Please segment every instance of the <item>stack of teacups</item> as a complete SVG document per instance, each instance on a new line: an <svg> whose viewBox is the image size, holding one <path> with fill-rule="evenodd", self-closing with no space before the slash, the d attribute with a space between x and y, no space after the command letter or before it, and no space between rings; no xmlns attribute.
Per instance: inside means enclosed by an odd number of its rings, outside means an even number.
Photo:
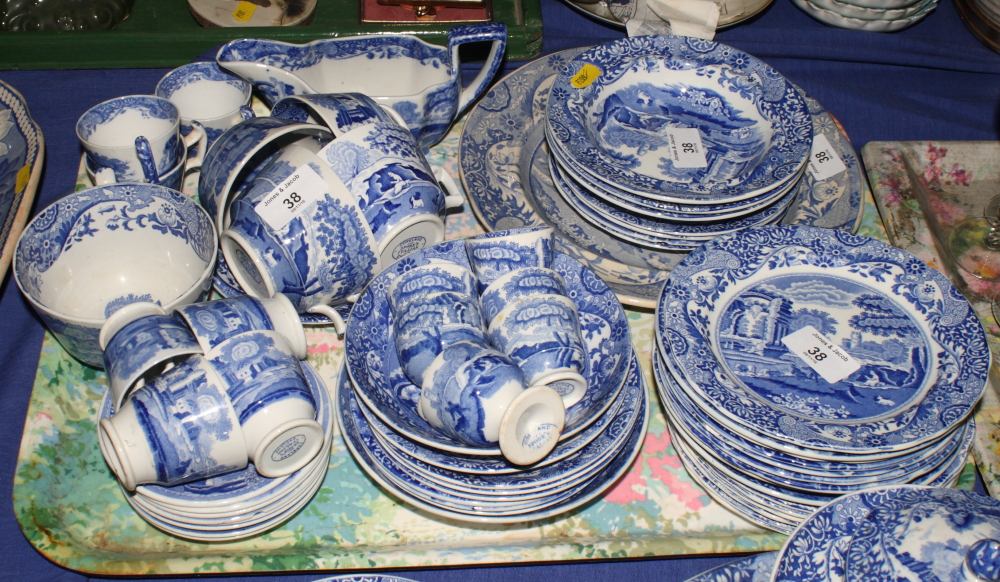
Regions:
<svg viewBox="0 0 1000 582"><path fill-rule="evenodd" d="M531 388L517 363L490 346L478 298L478 280L467 267L448 261L434 261L428 264L416 267L393 280L388 291L396 353L408 378L421 389L417 412L429 424L454 439L470 446L499 446L506 459L522 465L536 463L554 448L565 420L565 410L558 395L547 388Z"/></svg>
<svg viewBox="0 0 1000 582"><path fill-rule="evenodd" d="M106 460L129 495L132 506L143 506L144 487L155 484L169 487L200 482L253 465L254 473L266 478L289 478L298 482L285 493L299 497L303 489L316 485L312 470L303 470L329 446L329 427L319 412L324 390L298 361L306 355L305 335L293 306L283 295L263 300L245 296L185 306L170 316L153 303L132 304L114 314L102 330L101 339L110 385L106 415L102 413L100 436ZM184 528L198 529L197 524L185 523L180 531L167 528L153 518L151 523L178 535L185 535Z"/></svg>
<svg viewBox="0 0 1000 582"><path fill-rule="evenodd" d="M395 260L443 239L445 209L462 203L461 195L446 196L412 136L385 111L366 96L354 95L299 97L293 107L283 105L281 110L291 114L305 109L330 124L331 132L283 147L232 202L224 213L221 247L229 270L241 288L253 296L268 297L280 292L288 295L300 313L323 315L342 332L344 321L336 307L353 302L370 279Z"/></svg>
<svg viewBox="0 0 1000 582"><path fill-rule="evenodd" d="M198 122L191 122L189 132L182 136L180 111L172 102L161 97L149 95L137 95L115 98L96 105L82 115L76 124L76 133L85 150L87 167L91 179L98 185L120 182L146 182L163 185L175 190L180 189L184 172L201 167L206 147L206 132ZM197 146L195 156L188 158L188 147Z"/></svg>

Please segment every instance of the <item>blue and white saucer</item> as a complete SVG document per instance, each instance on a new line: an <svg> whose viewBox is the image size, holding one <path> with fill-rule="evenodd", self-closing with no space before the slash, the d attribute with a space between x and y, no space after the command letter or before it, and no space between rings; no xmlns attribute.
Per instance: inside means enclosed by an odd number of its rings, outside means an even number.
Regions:
<svg viewBox="0 0 1000 582"><path fill-rule="evenodd" d="M693 398L709 404L705 412L726 426L810 450L858 454L902 452L943 437L964 421L981 397L991 358L982 328L968 302L945 277L906 252L872 239L807 226L751 229L712 241L686 258L672 273L657 308L658 342L671 370L676 370ZM821 378L781 341L808 326L860 362L860 368L833 384ZM878 350L900 348L898 356Z"/></svg>
<svg viewBox="0 0 1000 582"><path fill-rule="evenodd" d="M425 446L465 455L498 456L500 447L474 448L450 438L428 424L416 411L421 389L411 383L400 367L391 333L392 323L387 297L388 284L399 274L437 258L469 267L464 240L441 242L417 252L397 262L375 277L353 307L345 335L345 352L348 369L356 390L369 409L397 432ZM567 409L563 440L583 430L610 406L625 383L631 350L631 338L628 323L620 303L605 283L588 267L558 252L553 267L565 281L569 296L577 305L584 342L588 351L588 390L582 399Z"/></svg>
<svg viewBox="0 0 1000 582"><path fill-rule="evenodd" d="M709 570L687 580L686 582L765 582L769 580L776 564L777 552L766 552L741 558L727 564Z"/></svg>
<svg viewBox="0 0 1000 582"><path fill-rule="evenodd" d="M560 149L598 179L621 189L661 200L686 203L732 201L752 197L792 177L806 163L812 143L812 126L807 106L794 86L775 70L743 51L709 41L675 36L641 36L605 43L577 56L554 82L546 114L549 144ZM694 129L700 138L704 160L701 164L670 154L685 137L673 132Z"/></svg>

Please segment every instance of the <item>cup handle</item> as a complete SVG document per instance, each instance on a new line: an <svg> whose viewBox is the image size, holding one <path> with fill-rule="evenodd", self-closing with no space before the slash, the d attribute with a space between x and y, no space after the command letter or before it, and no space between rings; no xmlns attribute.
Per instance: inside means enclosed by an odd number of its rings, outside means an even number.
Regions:
<svg viewBox="0 0 1000 582"><path fill-rule="evenodd" d="M346 328L346 323L338 312L333 307L326 305L318 305L307 310L309 311L307 312L326 316L330 319L338 335L344 335Z"/></svg>
<svg viewBox="0 0 1000 582"><path fill-rule="evenodd" d="M105 167L100 169L95 173L94 178L95 186L103 186L117 183L114 171L110 168Z"/></svg>
<svg viewBox="0 0 1000 582"><path fill-rule="evenodd" d="M439 166L431 166L435 178L444 189L446 194L445 201L446 208L456 208L462 206L465 202L465 198L463 193L449 173Z"/></svg>
<svg viewBox="0 0 1000 582"><path fill-rule="evenodd" d="M250 106L244 105L239 108L239 110L243 120L248 120L256 117L255 113Z"/></svg>
<svg viewBox="0 0 1000 582"><path fill-rule="evenodd" d="M197 143L196 154L185 161L185 173L201 168L206 151L207 141L207 134L202 124L197 121L191 120L192 131L188 135L183 137L185 153L193 145Z"/></svg>
<svg viewBox="0 0 1000 582"><path fill-rule="evenodd" d="M148 141L144 136L137 136L134 141L136 153L146 182L155 184L159 183L159 176L156 167L155 159Z"/></svg>
<svg viewBox="0 0 1000 582"><path fill-rule="evenodd" d="M448 36L448 46L452 69L460 79L461 74L460 69L459 46L466 43L492 41L492 46L486 62L470 85L463 90L460 96L456 113L456 117L483 93L498 70L504 57L507 38L507 29L505 23L494 23L473 24L455 27L450 30Z"/></svg>

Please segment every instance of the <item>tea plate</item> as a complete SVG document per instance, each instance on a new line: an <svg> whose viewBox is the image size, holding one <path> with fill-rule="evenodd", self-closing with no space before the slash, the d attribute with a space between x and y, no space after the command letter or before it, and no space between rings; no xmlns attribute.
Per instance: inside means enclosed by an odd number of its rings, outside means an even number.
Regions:
<svg viewBox="0 0 1000 582"><path fill-rule="evenodd" d="M983 330L966 299L945 277L908 253L871 239L806 227L781 227L749 230L713 241L686 258L673 272L657 308L658 341L669 361L681 371L688 387L713 405L705 411L726 425L741 424L762 435L809 449L862 454L905 450L939 438L966 418L984 390L990 357ZM793 273L792 278L823 279L824 286L835 281L834 277L855 285L848 292L812 289L806 281L795 289L821 293L831 301L857 302L858 318L842 323L856 326L911 323L898 331L919 344L901 356L905 367L907 354L913 367L924 371L923 378L893 400L877 393L870 397L872 404L846 405L844 395L817 382L808 386L797 379L801 373L791 356L775 367L769 359L789 352L780 339L805 326L804 320L792 321L793 313L779 297L769 323L759 328L771 339L745 338L751 355L759 348L767 350L754 370L770 369L777 379L788 373L791 384L779 384L772 378L742 390L715 360L709 370L702 366L715 338L707 338L712 311L720 308L719 299L743 283L778 271ZM803 307L799 313L828 332L834 316L823 310ZM847 378L848 382L864 381L887 371L867 366ZM828 335L857 339L857 333L870 334L862 328L846 333L835 329ZM885 377L875 389L891 390L893 378ZM919 338L916 321L924 322L925 335ZM795 282L770 280L791 289ZM733 346L743 341L739 333L733 333ZM726 355L732 368L736 349ZM743 307L736 306L725 313L734 314ZM786 292L768 288L777 297ZM857 348L868 347L860 338ZM852 386L856 402L859 388Z"/></svg>
<svg viewBox="0 0 1000 582"><path fill-rule="evenodd" d="M741 558L727 564L714 568L687 580L686 582L762 582L768 579L775 568L777 552L766 552Z"/></svg>
<svg viewBox="0 0 1000 582"><path fill-rule="evenodd" d="M812 144L812 127L807 105L789 81L763 62L732 47L699 39L665 36L640 36L603 44L578 55L554 82L546 113L547 133L553 143L593 176L620 189L666 201L687 203L733 201L754 196L790 178L806 163ZM676 160L666 155L675 129L696 128L704 149L704 165Z"/></svg>
<svg viewBox="0 0 1000 582"><path fill-rule="evenodd" d="M442 242L417 252L395 263L374 278L352 309L345 336L345 351L349 372L357 391L366 405L394 430L426 446L466 455L495 456L500 454L499 447L475 448L460 443L431 427L415 410L421 390L411 383L400 367L390 332L392 327L387 295L388 284L399 274L436 258L469 266L464 240ZM577 304L584 341L588 351L588 390L582 399L567 409L562 440L578 433L611 405L624 385L631 351L631 341L629 327L620 303L605 283L589 268L561 253L557 253L553 267L564 278L570 298Z"/></svg>

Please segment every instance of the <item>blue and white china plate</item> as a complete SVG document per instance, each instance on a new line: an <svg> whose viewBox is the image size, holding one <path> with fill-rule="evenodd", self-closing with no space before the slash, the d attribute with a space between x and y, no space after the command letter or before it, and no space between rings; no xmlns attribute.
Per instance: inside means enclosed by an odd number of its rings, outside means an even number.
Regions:
<svg viewBox="0 0 1000 582"><path fill-rule="evenodd" d="M494 85L469 113L460 140L459 166L466 193L473 209L484 225L493 231L546 224L556 227L558 249L586 264L604 279L625 304L654 309L667 273L684 255L649 252L591 227L569 210L547 177L548 153L544 138L544 118L546 98L555 75L563 70L570 60L586 49L575 48L541 58L518 69ZM861 188L866 187L853 149L849 141L818 103L808 99L815 132L826 134L835 152L845 161L848 171L819 182L807 192L799 188L785 221L855 231L859 223L863 201ZM529 198L533 188L537 198L542 185L548 190L547 216L540 216L541 207ZM809 171L799 185L809 183Z"/></svg>
<svg viewBox="0 0 1000 582"><path fill-rule="evenodd" d="M489 475L522 472L528 468L539 468L561 460L577 452L601 434L618 415L620 411L636 409L642 396L639 389L641 387L634 369L638 362L633 358L623 390L611 406L583 431L557 444L553 451L537 464L529 467L512 465L502 457L467 456L447 453L433 448L424 446L401 435L385 424L361 402L359 406L366 419L387 449L394 449L407 457L454 472Z"/></svg>
<svg viewBox="0 0 1000 582"><path fill-rule="evenodd" d="M972 492L948 489L911 489L876 506L856 529L846 554L846 582L859 582L873 580L974 580L962 571L969 548L980 540L1000 540L1000 501Z"/></svg>
<svg viewBox="0 0 1000 582"><path fill-rule="evenodd" d="M765 582L769 580L776 564L777 552L766 552L741 558L729 563L712 569L691 578L685 582Z"/></svg>
<svg viewBox="0 0 1000 582"><path fill-rule="evenodd" d="M324 428L326 438L320 453L305 467L290 475L276 478L267 478L258 474L252 464L242 470L200 481L169 487L154 485L140 485L136 490L136 494L164 507L175 508L184 512L203 513L210 515L224 515L227 510L244 511L249 507L259 507L283 497L297 487L302 478L317 466L328 464L328 449L332 442L334 417L331 398L323 380L308 362L302 362L302 367L317 404L317 420ZM110 398L106 395L102 406L101 418L109 418L112 414Z"/></svg>
<svg viewBox="0 0 1000 582"><path fill-rule="evenodd" d="M449 489L484 499L500 496L510 496L525 497L529 494L551 493L560 486L568 486L601 462L604 456L615 453L627 438L645 406L644 399L645 387L642 382L637 358L633 355L623 396L632 405L619 408L601 433L572 454L540 466L511 473L497 474L480 474L444 469L407 455L382 439L379 428L388 428L377 421L377 416L365 412L363 403L354 404L362 413L363 421L371 426L376 437L394 460L428 482Z"/></svg>
<svg viewBox="0 0 1000 582"><path fill-rule="evenodd" d="M849 463L816 463L816 467L827 467L823 472L811 468L811 474L780 466L765 454L768 449L731 435L734 443L712 432L714 423L711 419L683 409L683 397L677 394L678 389L674 380L665 370L659 355L653 357L654 373L659 385L661 401L678 428L690 439L701 443L735 469L782 487L790 487L814 493L845 493L872 486L887 486L896 483L905 483L928 474L959 455L966 455L974 434L974 423L970 418L967 424L959 427L940 444L927 448L929 455L921 454L914 463L897 457L890 461L891 471L884 468L873 474L859 472ZM782 453L775 451L771 455L785 457Z"/></svg>
<svg viewBox="0 0 1000 582"><path fill-rule="evenodd" d="M459 521L485 523L523 523L549 517L569 511L595 498L627 472L641 448L648 421L648 399L643 400L642 422L636 423L628 440L617 455L598 472L576 488L549 499L511 506L506 509L478 509L473 505L446 503L426 497L428 486L395 464L390 456L381 448L377 439L373 438L363 416L348 410L350 383L341 382L337 416L340 420L345 442L355 459L372 479L398 497L416 507L436 515ZM369 431L368 438L364 438L362 431Z"/></svg>
<svg viewBox="0 0 1000 582"><path fill-rule="evenodd" d="M366 574L362 575L350 575L338 576L319 579L312 582L417 582L413 580L389 575L375 574Z"/></svg>
<svg viewBox="0 0 1000 582"><path fill-rule="evenodd" d="M14 252L14 248L29 217L31 207L41 175L44 157L44 139L40 128L31 117L24 99L15 89L0 80L0 281L5 276Z"/></svg>
<svg viewBox="0 0 1000 582"><path fill-rule="evenodd" d="M469 267L464 240L441 242L417 252L395 263L375 277L353 307L345 335L345 353L349 372L355 387L364 402L384 422L401 434L426 446L466 455L495 456L500 454L499 447L475 448L460 443L433 428L418 414L416 407L421 389L412 384L400 368L391 334L392 323L387 298L388 284L399 274L437 258ZM631 350L629 327L620 303L605 283L589 268L561 253L557 253L553 268L564 278L570 298L577 304L584 341L589 352L588 391L581 400L567 409L561 441L583 430L610 406L625 383Z"/></svg>
<svg viewBox="0 0 1000 582"><path fill-rule="evenodd" d="M808 159L813 135L807 105L792 84L761 60L728 46L699 39L669 36L641 36L605 43L580 54L555 80L546 113L549 140L595 177L618 188L668 201L689 203L731 201L752 197L795 175ZM704 148L706 167L693 167L670 160L670 129L697 128Z"/></svg>
<svg viewBox="0 0 1000 582"><path fill-rule="evenodd" d="M772 439L815 450L862 454L903 451L940 438L961 423L979 400L985 385L991 355L981 325L964 296L942 275L908 253L871 239L806 226L751 229L715 240L688 256L672 273L657 308L657 339L671 369L676 368L687 382L681 386L710 405L706 412L727 426L739 426ZM808 325L835 339L843 351L856 353L862 367L837 384L806 380L809 374L780 340ZM743 390L712 356L712 344L723 349L730 368L737 367L745 384L748 371L758 375ZM756 327L749 322L756 312L746 305L759 300L773 302ZM744 304L719 302L734 289L741 290ZM836 311L812 300L821 296L830 306L855 305L855 312ZM895 348L894 340L904 346L902 357L878 349ZM734 333L726 333L727 315L733 315ZM737 349L724 346L747 346L743 363ZM713 314L721 315L719 327L711 328ZM706 337L715 328L726 338ZM746 314L746 326L738 321L738 314ZM902 371L895 376L893 357ZM893 389L894 382L911 386ZM742 291L744 281L754 283Z"/></svg>

